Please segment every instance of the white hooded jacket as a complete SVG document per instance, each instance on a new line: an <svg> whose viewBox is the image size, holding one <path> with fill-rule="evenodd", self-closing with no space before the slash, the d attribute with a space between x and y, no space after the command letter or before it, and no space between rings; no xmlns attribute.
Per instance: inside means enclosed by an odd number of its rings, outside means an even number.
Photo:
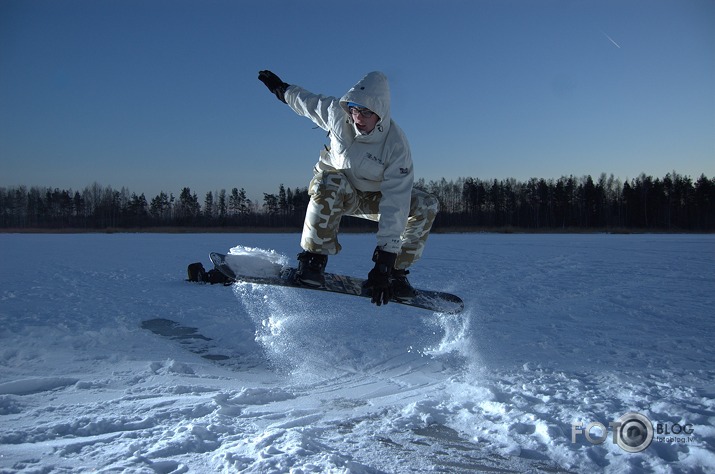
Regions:
<svg viewBox="0 0 715 474"><path fill-rule="evenodd" d="M309 118L321 128L329 132L331 149L322 151L315 171L338 170L344 173L355 189L368 192L381 191L379 226L377 235L378 247L387 252L398 253L401 246L401 236L405 229L409 213L414 174L409 144L404 133L390 117L390 92L386 76L380 72L370 72L341 98L314 94L298 86L290 85L285 92L285 101L298 114ZM364 135L357 130L348 109L347 102L353 102L369 109L378 115L379 120L371 133Z"/></svg>

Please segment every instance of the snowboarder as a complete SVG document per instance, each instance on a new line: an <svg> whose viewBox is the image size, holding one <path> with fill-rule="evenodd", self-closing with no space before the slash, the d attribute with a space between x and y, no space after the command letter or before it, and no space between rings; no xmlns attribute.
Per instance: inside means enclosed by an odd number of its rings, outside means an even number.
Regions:
<svg viewBox="0 0 715 474"><path fill-rule="evenodd" d="M337 234L342 215L349 215L378 221L377 246L372 257L375 266L368 274L367 285L371 290L371 301L379 306L388 302L390 298L409 299L415 297L415 291L407 279L408 268L420 258L438 209L438 201L434 196L413 187L414 174L409 144L404 133L391 118L389 85L386 76L380 72L369 72L341 98L315 94L295 85L287 84L271 71L263 70L257 76L277 98L291 107L297 114L309 118L330 135L330 145L321 150L309 188L310 201L306 212L301 241L303 252L298 255L299 264L297 277L304 285L321 286L328 256L336 254L341 250Z"/></svg>

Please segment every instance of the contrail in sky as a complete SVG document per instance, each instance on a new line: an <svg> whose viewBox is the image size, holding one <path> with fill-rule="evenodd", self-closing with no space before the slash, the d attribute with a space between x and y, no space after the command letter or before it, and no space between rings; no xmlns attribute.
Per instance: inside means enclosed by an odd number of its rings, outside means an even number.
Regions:
<svg viewBox="0 0 715 474"><path fill-rule="evenodd" d="M603 35L614 45L619 49L621 49L620 45L607 34L606 33L602 31Z"/></svg>

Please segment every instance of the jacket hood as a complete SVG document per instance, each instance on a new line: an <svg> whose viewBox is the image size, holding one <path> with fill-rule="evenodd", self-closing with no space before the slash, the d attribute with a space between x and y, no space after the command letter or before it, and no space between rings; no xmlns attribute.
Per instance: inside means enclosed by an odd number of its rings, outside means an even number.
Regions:
<svg viewBox="0 0 715 474"><path fill-rule="evenodd" d="M382 127L387 127L390 122L390 92L387 77L381 72L375 71L369 73L351 88L340 100L340 104L349 117L348 102L353 102L361 105L376 113L379 117L378 125L382 125Z"/></svg>

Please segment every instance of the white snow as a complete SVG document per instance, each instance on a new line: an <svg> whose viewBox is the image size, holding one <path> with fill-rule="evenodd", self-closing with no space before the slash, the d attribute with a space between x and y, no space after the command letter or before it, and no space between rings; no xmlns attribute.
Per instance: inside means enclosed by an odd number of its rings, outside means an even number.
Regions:
<svg viewBox="0 0 715 474"><path fill-rule="evenodd" d="M296 261L298 234L91 234L69 235L0 234L0 472L353 472L713 472L715 468L715 235L511 235L471 234L431 236L424 258L409 274L414 285L461 294L466 303L465 313L454 316L435 314L395 304L377 308L364 299L303 290L252 285L215 286L184 282L187 264L198 260L208 267L208 252L252 253L265 248L275 265ZM629 411L643 414L662 430L646 450L631 454L613 443L610 424ZM362 276L370 270L373 235L343 235L343 253L328 260L329 271ZM572 425L585 427L593 422L606 426L608 438L601 444L591 444L581 432L572 444ZM602 434L597 425L588 435L596 439ZM690 434L672 432L686 427Z"/></svg>
<svg viewBox="0 0 715 474"><path fill-rule="evenodd" d="M263 249L238 245L230 249L225 259L226 262L236 275L259 277L271 277L279 275L283 268L289 264L289 260L286 256L271 249Z"/></svg>

